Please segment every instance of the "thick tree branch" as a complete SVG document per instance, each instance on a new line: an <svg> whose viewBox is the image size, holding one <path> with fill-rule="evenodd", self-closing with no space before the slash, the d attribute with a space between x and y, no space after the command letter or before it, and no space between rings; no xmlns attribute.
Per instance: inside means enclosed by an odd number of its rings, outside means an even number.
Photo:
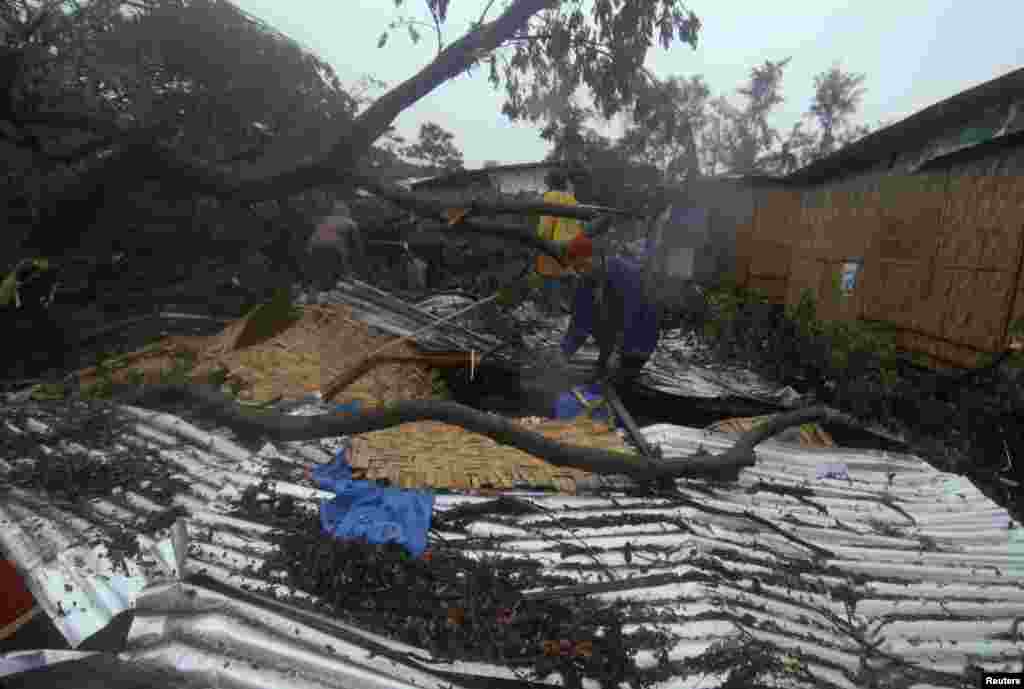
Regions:
<svg viewBox="0 0 1024 689"><path fill-rule="evenodd" d="M479 56L493 51L523 27L533 15L552 5L553 0L515 0L497 19L476 28L442 50L434 60L414 76L400 84L381 97L355 119L323 159L274 176L245 184L238 192L246 199L265 198L274 190L277 197L294 194L316 186L346 181L359 160L366 155L373 143L385 133L399 114L448 80L463 73L476 62Z"/></svg>
<svg viewBox="0 0 1024 689"><path fill-rule="evenodd" d="M480 199L471 199L458 204L470 210L469 216L518 215L546 215L584 220L591 220L603 215L616 215L628 217L645 218L643 214L627 210L581 206L564 206L532 202L510 201L491 201ZM446 211L452 209L453 203L437 199L426 193L409 192L364 175L355 175L353 179L356 186L383 198L397 205L422 215L443 217Z"/></svg>
<svg viewBox="0 0 1024 689"><path fill-rule="evenodd" d="M720 455L698 454L683 458L667 458L656 461L631 453L567 445L547 438L498 415L481 412L458 403L441 401L400 401L354 415L289 416L276 412L243 407L212 386L157 385L138 388L126 387L116 392L117 402L148 408L170 410L182 405L210 420L222 424L243 435L283 442L366 433L418 421L430 420L452 424L489 437L501 444L512 446L557 466L565 466L605 475L626 475L638 481L650 481L664 478L733 476L742 468L756 464L754 445L789 427L818 420L854 423L849 417L818 407L782 414L741 437L734 447Z"/></svg>
<svg viewBox="0 0 1024 689"><path fill-rule="evenodd" d="M492 221L478 220L465 220L453 226L445 224L423 224L423 229L442 233L478 235L485 234L527 246L561 261L564 252L563 243L541 239L537 235L534 229L524 225L516 225Z"/></svg>

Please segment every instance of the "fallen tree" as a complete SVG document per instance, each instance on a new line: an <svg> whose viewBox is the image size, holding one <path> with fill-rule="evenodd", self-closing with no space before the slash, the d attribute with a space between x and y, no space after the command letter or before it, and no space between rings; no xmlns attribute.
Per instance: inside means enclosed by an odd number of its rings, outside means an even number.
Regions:
<svg viewBox="0 0 1024 689"><path fill-rule="evenodd" d="M19 30L5 67L0 100L0 122L7 142L33 152L39 164L56 165L69 154L38 143L40 138L59 143L70 136L86 139L72 148L75 167L25 245L47 255L63 254L80 240L76 235L98 222L98 212L144 180L157 180L167 192L183 199L204 196L237 205L284 199L320 187L352 189L360 186L431 215L444 210L360 172L376 140L387 134L397 116L445 82L478 66L489 66L492 85L504 81L509 97L502 111L512 119L549 117L544 104L558 103L581 86L588 87L601 111L609 116L635 105L639 95L634 83L650 47L656 42L666 49L677 40L695 46L701 22L677 0L626 0L621 3L598 3L589 17L578 4L564 0L512 0L491 20L492 1L484 3L484 11L464 35L443 46L440 33L449 2L427 0L438 29L439 51L431 62L357 114L327 65L296 50L288 41L223 0L88 2L44 3L27 0L7 14ZM525 204L488 206L483 201L471 204L473 215L538 212L589 219L595 210ZM214 97L223 126L216 130L203 129L208 118L193 94L196 83ZM297 150L289 137L298 132L317 133L302 139L330 142L325 151ZM291 68L272 98L266 98L266 73L279 74L274 58ZM65 49L91 41L102 47L100 59ZM293 112L312 112L305 120L291 121ZM195 37L203 39L203 49L187 48ZM206 50L217 56L197 59ZM203 27L200 37L189 27Z"/></svg>
<svg viewBox="0 0 1024 689"><path fill-rule="evenodd" d="M741 436L729 450L716 456L702 451L688 457L652 460L637 454L568 445L549 439L503 417L479 411L467 406L447 401L400 401L352 415L292 416L269 410L243 406L216 388L204 385L169 384L115 389L114 399L121 404L168 411L184 406L208 420L225 426L245 437L285 442L367 433L417 421L437 421L461 427L532 455L554 465L575 468L602 475L625 475L640 483L687 477L700 478L735 479L741 469L756 464L755 446L788 428L818 421L858 425L850 416L821 407L811 407L781 414Z"/></svg>

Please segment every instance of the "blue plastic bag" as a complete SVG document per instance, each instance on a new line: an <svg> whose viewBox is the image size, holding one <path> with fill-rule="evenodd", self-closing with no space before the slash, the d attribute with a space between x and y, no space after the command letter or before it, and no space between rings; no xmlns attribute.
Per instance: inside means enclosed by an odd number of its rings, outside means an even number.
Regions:
<svg viewBox="0 0 1024 689"><path fill-rule="evenodd" d="M585 386L580 386L558 396L555 404L553 417L557 419L573 419L584 413L586 409L578 397L576 392L588 403L599 402L603 401L603 393L601 384L596 383ZM596 421L608 421L609 415L607 404L597 407L589 417ZM618 426L618 419L615 420Z"/></svg>
<svg viewBox="0 0 1024 689"><path fill-rule="evenodd" d="M322 500L320 509L321 527L325 533L343 540L363 540L376 544L392 542L400 544L415 557L420 557L427 548L427 534L430 527L434 500L433 492L380 487L373 482L352 480L352 469L348 461L348 445L339 450L333 463L314 467L312 475L320 489L335 492L334 500Z"/></svg>

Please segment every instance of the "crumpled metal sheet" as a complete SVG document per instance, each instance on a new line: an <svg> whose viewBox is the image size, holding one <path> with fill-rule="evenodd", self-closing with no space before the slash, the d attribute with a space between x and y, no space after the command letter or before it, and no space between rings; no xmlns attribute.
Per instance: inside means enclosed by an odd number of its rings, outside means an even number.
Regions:
<svg viewBox="0 0 1024 689"><path fill-rule="evenodd" d="M62 651L54 650L31 650L29 651L21 651L0 655L0 677L12 675L44 667L77 660L93 656L95 652Z"/></svg>
<svg viewBox="0 0 1024 689"><path fill-rule="evenodd" d="M792 407L803 397L791 387L775 385L748 371L735 368L714 368L694 362L702 359L699 346L681 329L663 332L657 348L636 382L643 387L676 396L707 399L740 398ZM523 335L530 349L541 350L558 347L569 324L569 317L541 322L545 325ZM589 340L573 358L573 362L589 366L595 365L598 357L598 348Z"/></svg>
<svg viewBox="0 0 1024 689"><path fill-rule="evenodd" d="M878 452L812 449L770 441L758 446L758 465L744 470L735 485L680 481L680 497L568 496L517 493L542 509L528 515L491 515L470 524L467 534L441 533L447 544L478 558L499 555L537 561L545 570L576 582L573 586L529 592L533 596L589 595L634 605L627 631L651 624L676 636L668 658L694 663L659 687L721 686L728 674L702 671L702 659L758 642L779 659L784 669L761 681L776 686L862 687L872 676L911 686L958 686L967 665L1020 672L1024 643L1016 620L1024 614L1024 530L964 477L938 472L916 457ZM166 569L139 567L140 587L133 596L138 621L123 657L185 673L211 684L250 686L433 686L414 664L427 653L358 630L328 631L281 611L278 618L252 606L250 596L268 592L310 598L274 577L255 574L275 546L266 539L270 527L237 514L233 496L242 487L267 478L305 509L316 510L318 495L302 478L305 465L330 458L320 443L292 443L247 450L220 433L215 443L204 442L201 430L176 417L129 409L123 438L159 450L153 461L172 462L190 482L174 502L191 512L184 521L190 540L185 570L237 591L233 596L194 586L195 604L174 614L158 595L177 586ZM64 568L77 582L90 577L91 562L58 557L62 550L80 548L111 519L138 525L152 509L140 496L121 495L94 502L85 513L73 514L39 494L22 494L3 493L0 503L13 520L0 525L0 546L22 571ZM669 457L725 450L731 439L705 431L659 424L643 431ZM510 667L458 661L431 665L435 669L515 679ZM367 670L368 652L377 643L410 661ZM484 499L466 495L438 495L438 511ZM821 465L846 467L845 478L817 478ZM38 588L51 611L62 593L54 587ZM637 662L652 667L659 659L640 650ZM82 587L100 608L102 590Z"/></svg>
<svg viewBox="0 0 1024 689"><path fill-rule="evenodd" d="M427 311L365 283L354 281L337 283L335 289L325 293L326 300L333 303L343 303L352 308L354 315L368 325L389 334L402 337L411 336L416 344L429 351L486 351L502 343L499 339L491 335L474 331L456 322L436 324L437 318Z"/></svg>
<svg viewBox="0 0 1024 689"><path fill-rule="evenodd" d="M456 687L451 681L443 681L400 659L402 654L377 643L369 634L324 618L278 605L278 610L227 595L216 590L186 583L150 587L138 601L132 626L121 659L139 663L209 686L220 686L286 689L400 689Z"/></svg>
<svg viewBox="0 0 1024 689"><path fill-rule="evenodd" d="M415 335L414 342L428 350L489 351L501 344L501 340L489 333L481 333L466 326L475 320L468 316L419 332L438 319L449 317L474 302L469 296L442 294L427 298L414 306L374 287L357 282L338 284L337 289L327 294L329 300L342 302L353 308L356 316L371 326L397 336ZM742 398L788 407L800 401L803 397L791 387L774 385L747 371L736 369L714 369L691 362L698 350L695 342L679 329L663 333L657 349L637 382L642 387L678 396L709 399ZM494 350L494 359L526 365L535 360L531 353L558 347L569 324L569 316L550 318L540 313L531 302L525 302L510 314L518 326L527 350L521 352L511 348ZM598 349L591 343L586 343L572 359L577 367L592 367L598 359Z"/></svg>

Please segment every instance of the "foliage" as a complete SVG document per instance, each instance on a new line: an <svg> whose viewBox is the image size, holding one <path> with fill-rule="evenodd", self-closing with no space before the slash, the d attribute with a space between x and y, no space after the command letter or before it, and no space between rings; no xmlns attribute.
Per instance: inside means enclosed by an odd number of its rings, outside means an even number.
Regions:
<svg viewBox="0 0 1024 689"><path fill-rule="evenodd" d="M646 194L637 192L647 187L659 184L663 175L652 165L635 161L624 147L613 142L585 123L596 115L592 110L570 104L562 115L548 124L541 132L541 137L553 145L546 159L565 161L577 169L586 171L586 175L571 175L577 198L581 203L592 203L621 208L640 207Z"/></svg>
<svg viewBox="0 0 1024 689"><path fill-rule="evenodd" d="M31 392L31 399L40 401L65 399L68 393L67 386L62 383L41 383L33 388Z"/></svg>
<svg viewBox="0 0 1024 689"><path fill-rule="evenodd" d="M662 174L664 183L673 183L700 175L697 134L705 127L707 117L706 112L710 89L701 76L695 76L689 79L674 77L648 84L634 111L634 123L626 131L617 144L630 158L655 166Z"/></svg>
<svg viewBox="0 0 1024 689"><path fill-rule="evenodd" d="M222 366L219 366L209 372L207 382L211 385L220 388L227 382L229 373L228 369Z"/></svg>
<svg viewBox="0 0 1024 689"><path fill-rule="evenodd" d="M195 353L187 350L180 353L175 357L171 367L160 372L159 379L160 384L164 385L173 384L183 384L188 382L190 372L194 369L197 361L197 357Z"/></svg>
<svg viewBox="0 0 1024 689"><path fill-rule="evenodd" d="M451 399L451 393L443 374L438 368L431 371L431 388L433 396L437 399L446 400Z"/></svg>
<svg viewBox="0 0 1024 689"><path fill-rule="evenodd" d="M549 120L557 117L579 88L586 87L592 96L596 109L607 119L638 101L637 82L649 49L656 42L666 50L677 40L696 46L701 23L697 16L677 0L595 0L589 19L579 0L559 0L551 10L537 13L515 37L508 48L495 52L488 58L491 82L497 86L503 74L507 99L502 111L512 119Z"/></svg>
<svg viewBox="0 0 1024 689"><path fill-rule="evenodd" d="M784 101L781 92L781 83L784 71L791 58L787 58L779 61L767 61L762 65L751 69L748 82L736 91L747 101L742 107L733 106L724 96L712 102L708 113L709 127L702 138L705 149L705 164L709 174L718 174L720 166L731 172L747 174L762 171L765 157L780 138L778 131L768 124L768 116L775 107Z"/></svg>
<svg viewBox="0 0 1024 689"><path fill-rule="evenodd" d="M804 119L812 123L812 129L805 128L805 122L795 123L787 136L780 139L780 149L764 158L765 169L780 174L787 174L828 155L870 133L871 129L867 125L851 123L851 118L858 108L864 92L865 75L843 71L838 65L815 76L815 94Z"/></svg>
<svg viewBox="0 0 1024 689"><path fill-rule="evenodd" d="M290 289L285 287L275 289L271 297L267 302L256 305L246 314L245 323L234 342L234 349L240 349L254 345L273 337L288 328L293 323L301 317L301 310L294 305Z"/></svg>
<svg viewBox="0 0 1024 689"><path fill-rule="evenodd" d="M964 376L914 366L896 349L894 333L886 324L824 321L817 316L817 306L811 293L806 291L798 302L786 309L767 303L758 295L727 285L706 295L710 306L704 315L703 332L710 356L721 363L742 365L782 385L789 385L866 422L903 434L912 450L946 470L971 473L987 483L994 472L1005 471L1006 456L1024 456L1024 389L1019 378L994 369L982 376Z"/></svg>
<svg viewBox="0 0 1024 689"><path fill-rule="evenodd" d="M815 77L815 94L809 112L817 121L821 131L821 137L817 154L823 156L830 154L835 148L837 141L841 145L847 141L842 137L852 137L859 138L860 129L855 128L850 132L849 121L850 116L855 113L864 93L863 83L866 79L866 75L845 72L837 65Z"/></svg>
<svg viewBox="0 0 1024 689"><path fill-rule="evenodd" d="M429 165L437 175L443 172L451 172L463 169L464 164L462 152L453 144L454 135L433 122L428 122L421 125L418 142L402 149L402 153L408 158Z"/></svg>
<svg viewBox="0 0 1024 689"><path fill-rule="evenodd" d="M108 207L147 178L160 180L161 192L188 198L209 194L220 201L240 199L255 202L292 197L311 188L341 182L360 164L393 162L404 146L391 127L398 114L446 81L486 62L495 85L504 81L508 98L505 110L510 117L538 119L567 103L566 89L589 88L604 115L636 103L636 79L648 50L656 41L666 49L678 39L694 46L701 22L677 0L597 0L588 14L577 0L509 0L494 19L487 16L497 5L488 0L480 17L460 39L445 45L441 29L450 16L447 0L428 0L427 9L441 49L432 63L370 103L344 91L328 65L225 0L62 0L44 5L43 0L0 0L0 13L15 30L7 32L5 109L13 114L2 134L49 165L59 191L52 214L38 232L57 234L73 214L79 226L113 224L96 220L97 209ZM412 40L418 40L418 25L400 20ZM59 252L71 238L53 240Z"/></svg>
<svg viewBox="0 0 1024 689"><path fill-rule="evenodd" d="M213 161L233 160L259 149L264 158L270 153L292 157L311 153L319 144L309 132L340 119L352 120L356 103L345 93L331 67L225 0L149 0L143 3L94 1L81 3L60 3L48 13L39 2L24 2L42 22L32 40L15 40L12 48L37 48L51 56L19 81L12 98L23 112L69 111L118 120L123 126L159 127L161 138L191 155ZM276 145L273 152L266 149L269 140L288 138L287 146Z"/></svg>
<svg viewBox="0 0 1024 689"><path fill-rule="evenodd" d="M601 136L592 129L586 126L586 121L595 115L593 109L581 107L570 101L558 115L552 118L540 132L540 138L552 144L552 148L547 157L548 160L561 161L576 164L586 164L589 150L602 147L607 148L610 144L607 138Z"/></svg>

